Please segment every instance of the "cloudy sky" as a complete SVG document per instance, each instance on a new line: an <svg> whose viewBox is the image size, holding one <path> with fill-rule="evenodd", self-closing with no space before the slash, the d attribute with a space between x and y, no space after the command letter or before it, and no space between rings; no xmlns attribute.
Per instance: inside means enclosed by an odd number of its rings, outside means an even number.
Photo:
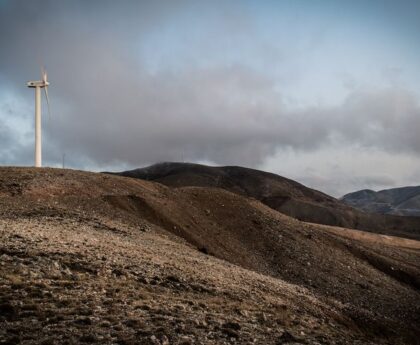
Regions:
<svg viewBox="0 0 420 345"><path fill-rule="evenodd" d="M92 170L124 170L163 161L187 161L221 165L239 165L257 168L277 173L336 196L363 188L379 189L420 184L420 4L417 0L334 0L220 1L216 0L82 1L0 0L0 165L33 165L34 91L25 86L26 81L39 79L41 64L47 67L50 82L51 118L43 111L43 156L45 166L60 166L65 153L67 167Z"/></svg>

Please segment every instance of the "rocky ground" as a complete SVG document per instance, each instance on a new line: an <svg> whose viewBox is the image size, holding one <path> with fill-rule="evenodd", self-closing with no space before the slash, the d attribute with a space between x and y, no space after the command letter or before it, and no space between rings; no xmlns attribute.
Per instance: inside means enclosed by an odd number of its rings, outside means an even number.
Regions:
<svg viewBox="0 0 420 345"><path fill-rule="evenodd" d="M303 223L282 215L253 200L222 191L196 188L171 189L155 183L91 173L53 169L0 168L0 344L245 344L417 344L420 331L420 260L420 244L416 241Z"/></svg>

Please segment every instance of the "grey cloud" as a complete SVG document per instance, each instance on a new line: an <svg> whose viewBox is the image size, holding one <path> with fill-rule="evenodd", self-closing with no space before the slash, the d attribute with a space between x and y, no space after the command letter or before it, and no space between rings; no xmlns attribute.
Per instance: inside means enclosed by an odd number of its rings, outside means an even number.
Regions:
<svg viewBox="0 0 420 345"><path fill-rule="evenodd" d="M374 175L372 176L366 176L362 178L358 178L356 182L360 185L365 185L367 189L368 188L372 188L377 186L394 187L396 186L396 183L394 179L389 176L379 175Z"/></svg>
<svg viewBox="0 0 420 345"><path fill-rule="evenodd" d="M331 128L347 140L359 143L368 146L380 148L390 152L409 152L416 155L420 154L420 136L418 136L420 129L420 107L416 95L404 89L393 87L393 88L356 91L349 96L342 106L334 110L336 114L336 119Z"/></svg>
<svg viewBox="0 0 420 345"><path fill-rule="evenodd" d="M125 6L115 6L113 1L100 2L101 7L83 1L61 2L52 1L32 2L13 1L0 11L0 46L9 48L1 50L0 73L4 78L2 83L32 102L34 96L24 86L25 79L36 78L40 62L46 63L51 81L50 94L54 116L50 128L46 128L46 142L45 151L51 162L61 162L61 156L64 151L74 165L82 166L87 162L103 167L120 163L131 167L159 161L187 159L193 161L205 160L221 164L259 165L279 147L291 147L297 150L318 150L324 146L351 143L377 147L385 150L408 152L418 155L420 151L420 108L415 96L407 91L396 87L384 90L353 91L340 107L315 107L300 111L287 109L277 88L276 80L245 65L235 64L202 67L194 64L150 72L136 52L142 39L155 30L159 30L160 23L188 2L124 2ZM236 35L240 35L241 28L248 28L245 17L235 19L238 23ZM25 145L14 153L28 159L23 153L29 151ZM0 137L1 145L10 147L10 138ZM32 114L28 114L27 120L32 122Z"/></svg>
<svg viewBox="0 0 420 345"><path fill-rule="evenodd" d="M363 189L372 189L377 190L391 188L398 186L395 179L386 175L374 174L365 171L363 176L357 176L346 174L346 171L335 171L339 173L340 179L332 173L327 176L325 175L319 175L315 173L294 177L299 181L304 184L320 190L330 195L332 195L338 198L348 193Z"/></svg>
<svg viewBox="0 0 420 345"><path fill-rule="evenodd" d="M10 154L11 146L13 145L13 141L12 132L8 126L4 125L3 124L0 128L0 144L1 142L0 151L0 162L5 163L10 160Z"/></svg>
<svg viewBox="0 0 420 345"><path fill-rule="evenodd" d="M93 104L87 98L82 105L88 115L81 121L75 121L71 114L65 116L56 129L56 140L68 147L74 146L80 153L84 152L102 164L118 159L135 165L148 162L179 159L182 153L190 160L207 160L222 164L238 164L256 166L273 153L279 147L289 146L298 150L316 150L325 145L337 144L334 140L337 136L345 141L383 149L393 152L410 152L417 155L420 151L419 129L420 109L411 95L398 90L396 96L389 89L373 95L352 96L340 107L333 109L313 109L302 112L291 112L285 109L280 96L274 91L272 83L244 68L230 68L219 71L190 71L171 79L164 74L137 81L127 89L122 87L122 94L113 96L111 89L108 94L117 100L116 105L97 98Z"/></svg>
<svg viewBox="0 0 420 345"><path fill-rule="evenodd" d="M30 158L32 151L32 147L29 148L28 145L18 140L15 135L14 131L11 127L4 123L2 123L0 127L0 165L21 165L24 161L28 162Z"/></svg>

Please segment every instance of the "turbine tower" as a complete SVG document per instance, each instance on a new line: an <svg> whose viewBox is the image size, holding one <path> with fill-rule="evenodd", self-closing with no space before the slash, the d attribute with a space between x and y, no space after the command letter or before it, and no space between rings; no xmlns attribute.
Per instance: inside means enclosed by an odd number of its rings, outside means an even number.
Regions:
<svg viewBox="0 0 420 345"><path fill-rule="evenodd" d="M35 167L42 167L42 148L41 125L41 89L44 89L49 112L50 112L49 99L47 90L49 83L47 80L47 72L42 67L41 72L41 81L30 81L26 83L29 88L35 88Z"/></svg>

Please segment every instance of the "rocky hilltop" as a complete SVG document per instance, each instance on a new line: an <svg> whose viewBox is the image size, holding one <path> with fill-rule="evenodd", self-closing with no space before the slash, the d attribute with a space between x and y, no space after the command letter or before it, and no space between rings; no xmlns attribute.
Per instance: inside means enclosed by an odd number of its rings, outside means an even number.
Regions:
<svg viewBox="0 0 420 345"><path fill-rule="evenodd" d="M383 190L376 192L372 190L363 190L347 194L342 197L341 200L350 206L369 212L405 216L415 216L420 217L420 186L414 187L405 187Z"/></svg>
<svg viewBox="0 0 420 345"><path fill-rule="evenodd" d="M420 334L420 242L413 240L303 222L278 212L256 199L219 188L196 186L172 188L159 183L118 176L58 169L0 168L0 343L11 344L267 344L417 344Z"/></svg>

